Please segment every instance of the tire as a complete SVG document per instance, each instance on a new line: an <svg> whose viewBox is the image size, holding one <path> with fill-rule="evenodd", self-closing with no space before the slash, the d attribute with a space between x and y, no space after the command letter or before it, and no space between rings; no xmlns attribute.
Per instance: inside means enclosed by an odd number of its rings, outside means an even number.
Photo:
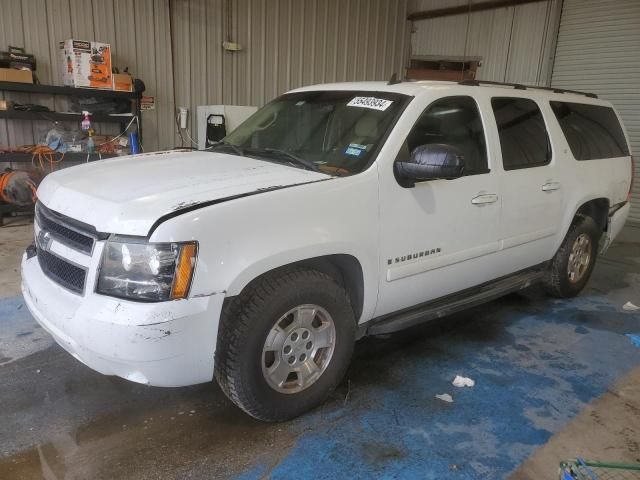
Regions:
<svg viewBox="0 0 640 480"><path fill-rule="evenodd" d="M573 221L563 242L550 263L545 273L544 286L548 293L559 298L570 298L578 295L588 282L596 262L599 241L602 233L595 222L591 217L578 215ZM583 260L576 263L577 257ZM570 262L573 263L570 269Z"/></svg>
<svg viewBox="0 0 640 480"><path fill-rule="evenodd" d="M222 311L215 358L215 377L226 396L249 415L262 421L284 421L294 418L323 403L343 378L352 356L355 339L356 322L347 293L341 284L325 273L298 267L284 267L259 278L244 289L242 293L225 301ZM272 377L284 378L275 366L290 367L280 362L290 362L292 356L299 371L286 377L287 381L281 384ZM322 344L321 335L333 340L324 342L334 346L309 350L309 342L301 343L307 327L297 327L303 324L312 326L307 329L307 340L317 340L317 345ZM317 377L301 373L311 371L311 360L321 371ZM286 339L272 351L267 351L274 339ZM298 362L308 353L305 362ZM312 382L306 386L300 386L305 382ZM297 331L296 337L297 343L292 340ZM288 346L290 355L285 355ZM277 324L280 329L274 333Z"/></svg>

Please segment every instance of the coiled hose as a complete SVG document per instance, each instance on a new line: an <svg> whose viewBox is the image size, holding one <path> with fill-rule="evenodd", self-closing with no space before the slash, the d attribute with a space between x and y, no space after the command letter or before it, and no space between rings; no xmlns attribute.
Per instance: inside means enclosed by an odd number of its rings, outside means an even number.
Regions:
<svg viewBox="0 0 640 480"><path fill-rule="evenodd" d="M21 206L25 206L34 204L36 200L36 183L32 177L28 172L22 171L7 170L7 171L0 173L0 201L10 204Z"/></svg>

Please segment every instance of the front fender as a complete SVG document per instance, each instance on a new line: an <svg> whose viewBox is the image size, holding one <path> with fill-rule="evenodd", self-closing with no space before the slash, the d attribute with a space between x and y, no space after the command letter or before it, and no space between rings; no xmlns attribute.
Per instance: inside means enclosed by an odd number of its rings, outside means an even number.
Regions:
<svg viewBox="0 0 640 480"><path fill-rule="evenodd" d="M363 273L364 302L361 320L370 319L375 309L378 284L378 203L377 172L375 168L357 175L267 192L194 210L170 219L159 225L151 237L150 241L176 241L197 240L199 244L198 259L190 296L203 296L223 292L228 296L238 295L249 282L270 270L299 261L335 254L351 255L359 261Z"/></svg>

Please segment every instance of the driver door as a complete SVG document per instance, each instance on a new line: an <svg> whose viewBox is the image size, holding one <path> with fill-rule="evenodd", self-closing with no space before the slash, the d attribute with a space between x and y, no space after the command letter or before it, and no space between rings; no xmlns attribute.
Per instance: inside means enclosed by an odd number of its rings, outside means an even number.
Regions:
<svg viewBox="0 0 640 480"><path fill-rule="evenodd" d="M380 167L380 206L381 244L379 299L376 317L417 305L485 282L499 276L494 256L499 249L499 228L501 204L495 167L488 159L493 157L494 145L487 141L485 125L476 100L470 96L452 96L439 99L426 106L404 141L396 161L411 161L411 153L419 146L429 144L446 144L457 148L464 155L465 171L462 177L449 180L442 179L419 182L412 187L401 187L388 162Z"/></svg>

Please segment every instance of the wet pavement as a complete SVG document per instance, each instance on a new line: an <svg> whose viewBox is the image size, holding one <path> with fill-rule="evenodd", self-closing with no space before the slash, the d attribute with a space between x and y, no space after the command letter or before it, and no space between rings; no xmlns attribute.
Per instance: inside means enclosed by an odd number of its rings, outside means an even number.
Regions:
<svg viewBox="0 0 640 480"><path fill-rule="evenodd" d="M535 288L400 334L365 339L357 344L355 357L344 382L325 405L298 420L278 425L257 422L235 409L215 384L173 389L147 387L95 373L71 357L40 331L18 297L0 299L0 479L231 478L504 478L622 376L640 365L640 351L625 334L640 333L640 313L621 310L628 299L640 305L640 262L637 245L614 245L607 257L600 259L589 287L580 297L565 302L548 298ZM457 373L475 379L476 387L459 389L450 384ZM435 394L451 393L453 404L436 399Z"/></svg>

